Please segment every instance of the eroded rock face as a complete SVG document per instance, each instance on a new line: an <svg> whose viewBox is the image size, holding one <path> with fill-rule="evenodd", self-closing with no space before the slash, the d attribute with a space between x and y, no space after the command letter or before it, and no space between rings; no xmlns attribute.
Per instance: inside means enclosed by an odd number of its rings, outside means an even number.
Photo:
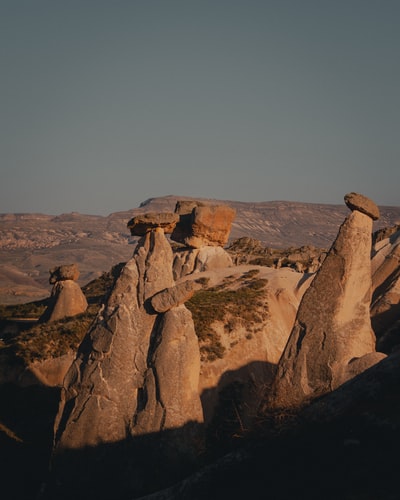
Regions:
<svg viewBox="0 0 400 500"><path fill-rule="evenodd" d="M135 493L142 492L143 475L151 475L153 469L148 464L143 471L145 460L150 460L160 473L166 474L171 465L166 457L174 451L174 466L178 462L189 463L196 456L201 433L200 425L203 419L198 389L200 355L191 315L183 305L173 307L164 314L156 314L150 310L148 302L160 291L174 287L172 275L172 251L161 227L147 232L139 243L131 260L125 265L107 301L80 347L77 356L65 379L60 410L55 423L56 435L53 456L54 483L60 484L56 489L76 494L90 488L90 482L97 482L99 471L118 469L117 477L107 477L103 485L96 483L91 492L102 499L108 497L116 483L126 484L124 491ZM96 456L99 461L85 471L66 476L63 471L78 468L70 459L72 450L87 449L105 448ZM126 454L133 459L126 462ZM159 447L159 438L164 445ZM122 446L126 453L119 452Z"/></svg>
<svg viewBox="0 0 400 500"><path fill-rule="evenodd" d="M372 324L377 337L377 344L380 350L389 353L398 345L400 337L400 328L399 324L400 314L400 231L396 231L388 237L376 243L372 260L373 278L372 276L373 288L373 292L371 308L371 312Z"/></svg>
<svg viewBox="0 0 400 500"><path fill-rule="evenodd" d="M197 272L209 271L233 266L232 260L229 254L222 248L218 246L204 246L200 248L182 249L175 252L174 255L173 267L174 279L178 279L190 274Z"/></svg>
<svg viewBox="0 0 400 500"><path fill-rule="evenodd" d="M294 326L278 366L278 370L270 396L270 405L282 407L296 406L307 400L333 390L344 382L382 359L385 355L375 352L375 337L371 327L369 308L371 299L371 248L372 218L356 208L342 224L336 239L316 276L303 297L298 310Z"/></svg>

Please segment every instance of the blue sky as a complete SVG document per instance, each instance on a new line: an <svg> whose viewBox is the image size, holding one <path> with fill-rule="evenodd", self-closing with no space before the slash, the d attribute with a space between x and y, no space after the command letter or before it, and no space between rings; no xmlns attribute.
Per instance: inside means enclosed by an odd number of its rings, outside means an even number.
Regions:
<svg viewBox="0 0 400 500"><path fill-rule="evenodd" d="M400 1L391 0L0 0L0 163L1 167L0 212L39 212L56 214L74 211L103 215L136 207L147 198L171 194L242 201L284 200L325 203L343 203L343 195L350 191L362 192L381 205L400 205Z"/></svg>

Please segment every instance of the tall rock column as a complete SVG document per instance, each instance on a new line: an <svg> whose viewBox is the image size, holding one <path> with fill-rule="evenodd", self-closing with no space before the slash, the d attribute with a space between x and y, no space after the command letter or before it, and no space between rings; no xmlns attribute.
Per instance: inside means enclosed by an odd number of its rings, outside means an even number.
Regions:
<svg viewBox="0 0 400 500"><path fill-rule="evenodd" d="M371 273L372 220L379 217L379 210L372 201L361 195L351 193L345 196L345 202L352 211L341 226L338 235L322 265L310 286L305 293L300 304L294 326L285 349L280 359L276 376L269 399L270 407L289 407L299 405L305 401L333 390L344 382L382 359L385 355L375 352L375 337L371 327L370 312L371 292L372 288Z"/></svg>
<svg viewBox="0 0 400 500"><path fill-rule="evenodd" d="M192 319L189 311L182 305L172 303L168 311L159 314L151 304L151 298L164 290L174 289L175 285L172 275L172 249L164 234L164 229L153 220L146 231L141 225L142 237L131 260L126 264L116 282L108 299L80 347L76 358L65 378L60 408L55 425L55 440L52 463L53 469L52 487L59 485L56 489L59 498L87 496L88 491L97 498L106 498L113 494L131 495L146 492L146 478L151 478L156 485L155 470L160 477L174 477L170 470L172 464L164 459L174 451L174 463L188 462L196 453L195 445L189 439L198 440L203 417L198 388L200 357ZM185 426L192 428L190 435L184 432ZM182 438L186 439L185 446L180 445Z"/></svg>

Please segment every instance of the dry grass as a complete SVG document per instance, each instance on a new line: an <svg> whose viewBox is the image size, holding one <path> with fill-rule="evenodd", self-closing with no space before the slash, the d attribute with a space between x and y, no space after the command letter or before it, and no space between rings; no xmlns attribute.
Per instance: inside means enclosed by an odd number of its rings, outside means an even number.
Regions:
<svg viewBox="0 0 400 500"><path fill-rule="evenodd" d="M264 320L267 313L263 299L264 289L269 280L264 279L257 279L258 270L251 270L239 278L240 286L231 287L237 278L233 277L226 278L224 282L208 289L198 290L186 304L192 314L203 360L212 361L225 355L225 348L222 344L220 335L215 328L215 323L220 322L224 323L224 328L228 333L236 328L239 324L251 331L256 324Z"/></svg>
<svg viewBox="0 0 400 500"><path fill-rule="evenodd" d="M33 361L38 361L60 356L72 351L76 351L84 336L88 330L98 311L101 304L111 289L123 266L123 262L113 267L111 271L92 281L82 288L89 305L87 311L79 315L48 323L38 323L31 328L18 333L4 335L0 345L0 351L10 356L16 357L27 364ZM47 306L47 300L11 306L0 306L0 320L8 320L19 317L39 318Z"/></svg>

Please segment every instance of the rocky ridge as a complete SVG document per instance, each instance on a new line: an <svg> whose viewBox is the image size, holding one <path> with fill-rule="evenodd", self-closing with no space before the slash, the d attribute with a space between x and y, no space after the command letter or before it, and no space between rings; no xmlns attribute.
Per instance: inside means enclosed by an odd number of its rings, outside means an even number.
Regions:
<svg viewBox="0 0 400 500"><path fill-rule="evenodd" d="M174 212L178 200L193 202L193 198L173 196L148 199L135 209L113 213L106 217L74 213L55 216L42 214L0 214L0 303L20 303L45 297L48 293L47 277L49 268L69 261L78 263L81 271L79 282L81 287L110 269L113 264L126 261L132 256L133 248L128 242L136 243L138 239L132 240L126 225L134 216L151 212ZM329 248L348 209L343 206L280 201L253 203L201 199L202 204L224 204L236 209L236 216L231 228L230 242L241 237L247 237L259 240L265 246L276 248L298 247L309 245L319 248ZM400 223L400 207L380 207L381 217L374 225L374 230Z"/></svg>

